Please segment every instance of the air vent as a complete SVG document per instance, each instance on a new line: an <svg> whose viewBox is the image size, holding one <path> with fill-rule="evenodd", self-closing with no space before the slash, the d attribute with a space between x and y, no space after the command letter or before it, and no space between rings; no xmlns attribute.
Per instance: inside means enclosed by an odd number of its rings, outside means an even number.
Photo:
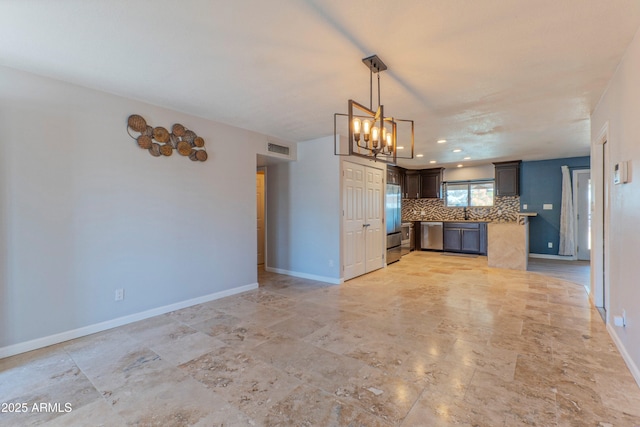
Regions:
<svg viewBox="0 0 640 427"><path fill-rule="evenodd" d="M268 151L272 153L275 153L286 156L290 156L289 155L290 148L287 146L280 145L272 143L268 143L267 146Z"/></svg>

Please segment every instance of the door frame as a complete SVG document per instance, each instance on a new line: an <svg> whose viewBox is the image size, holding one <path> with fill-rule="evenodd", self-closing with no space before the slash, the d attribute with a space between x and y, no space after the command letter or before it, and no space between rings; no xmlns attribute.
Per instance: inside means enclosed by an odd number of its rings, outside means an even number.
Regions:
<svg viewBox="0 0 640 427"><path fill-rule="evenodd" d="M592 228L590 296L596 308L604 310L604 320L608 324L610 269L609 251L610 245L609 237L610 223L610 206L609 201L610 193L609 182L610 168L608 164L609 160L609 125L608 120L603 126L597 137L593 140L591 149L592 193L592 204L591 208L592 218Z"/></svg>

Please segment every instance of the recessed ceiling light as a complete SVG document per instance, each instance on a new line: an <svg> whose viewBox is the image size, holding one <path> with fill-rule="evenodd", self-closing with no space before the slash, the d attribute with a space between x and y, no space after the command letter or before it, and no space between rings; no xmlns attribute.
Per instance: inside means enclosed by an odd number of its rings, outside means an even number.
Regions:
<svg viewBox="0 0 640 427"><path fill-rule="evenodd" d="M400 150L404 149L404 146L398 146L397 149Z"/></svg>
<svg viewBox="0 0 640 427"><path fill-rule="evenodd" d="M458 148L453 150L454 153L458 153L462 151L462 150Z"/></svg>
<svg viewBox="0 0 640 427"><path fill-rule="evenodd" d="M424 156L423 154L416 154L416 157L420 158Z"/></svg>
<svg viewBox="0 0 640 427"><path fill-rule="evenodd" d="M462 164L458 164L457 167L460 168L464 166Z"/></svg>
<svg viewBox="0 0 640 427"><path fill-rule="evenodd" d="M435 160L429 160L431 161L428 163L434 164L438 162Z"/></svg>
<svg viewBox="0 0 640 427"><path fill-rule="evenodd" d="M447 140L445 139L441 139L437 141L438 144L442 144L447 142Z"/></svg>
<svg viewBox="0 0 640 427"><path fill-rule="evenodd" d="M468 156L463 158L465 159L463 160L469 160L472 158Z"/></svg>

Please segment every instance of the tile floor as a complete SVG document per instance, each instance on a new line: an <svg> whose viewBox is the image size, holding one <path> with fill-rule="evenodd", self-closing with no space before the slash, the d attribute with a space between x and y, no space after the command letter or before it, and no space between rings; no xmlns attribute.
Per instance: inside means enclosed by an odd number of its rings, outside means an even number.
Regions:
<svg viewBox="0 0 640 427"><path fill-rule="evenodd" d="M261 272L260 289L189 308L0 361L0 402L47 402L72 404L72 412L0 413L0 426L44 425L49 426L418 426L640 426L640 391L580 285L542 274L486 268L486 257L464 258L424 252L407 255L397 264L338 286Z"/></svg>

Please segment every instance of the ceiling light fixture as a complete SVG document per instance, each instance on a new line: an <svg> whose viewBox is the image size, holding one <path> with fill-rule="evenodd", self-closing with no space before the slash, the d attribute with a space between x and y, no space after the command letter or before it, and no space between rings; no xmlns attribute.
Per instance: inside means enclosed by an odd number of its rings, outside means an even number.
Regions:
<svg viewBox="0 0 640 427"><path fill-rule="evenodd" d="M463 160L469 160L472 158L468 156L466 158L465 156Z"/></svg>
<svg viewBox="0 0 640 427"><path fill-rule="evenodd" d="M428 163L433 164L437 163L437 161L436 160L432 160Z"/></svg>
<svg viewBox="0 0 640 427"><path fill-rule="evenodd" d="M447 142L447 140L445 139L441 139L437 141L438 144L442 144Z"/></svg>
<svg viewBox="0 0 640 427"><path fill-rule="evenodd" d="M362 59L363 63L370 69L370 99L369 108L352 100L348 100L348 114L334 113L334 155L358 156L376 160L391 164L396 164L397 158L413 159L414 155L414 120L397 119L384 116L384 109L380 101L380 72L385 71L387 67L376 54ZM411 153L410 157L397 157L398 129L399 123L410 128L410 135ZM337 120L338 116L348 117L348 154L340 154L338 148L338 141ZM377 110L373 110L373 73L377 74L378 86L377 90L378 100Z"/></svg>
<svg viewBox="0 0 640 427"><path fill-rule="evenodd" d="M459 168L463 167L463 164L458 164L457 167Z"/></svg>
<svg viewBox="0 0 640 427"><path fill-rule="evenodd" d="M397 150L403 150L404 148L404 146L397 146Z"/></svg>
<svg viewBox="0 0 640 427"><path fill-rule="evenodd" d="M421 154L417 154L416 157L419 158L423 157L425 155Z"/></svg>
<svg viewBox="0 0 640 427"><path fill-rule="evenodd" d="M462 150L458 148L453 150L454 153L458 153L462 151Z"/></svg>

